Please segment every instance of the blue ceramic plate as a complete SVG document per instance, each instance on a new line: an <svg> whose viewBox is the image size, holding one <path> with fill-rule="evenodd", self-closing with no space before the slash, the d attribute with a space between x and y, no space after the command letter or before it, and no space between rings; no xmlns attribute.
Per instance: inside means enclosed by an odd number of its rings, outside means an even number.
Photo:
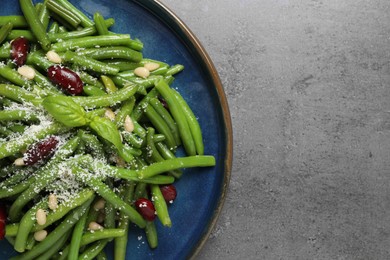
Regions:
<svg viewBox="0 0 390 260"><path fill-rule="evenodd" d="M159 244L157 249L150 250L142 230L131 230L126 259L183 259L195 256L205 242L215 223L222 206L226 190L230 177L232 154L232 131L229 111L224 92L216 71L207 54L188 28L168 9L157 1L147 0L132 1L128 0L69 0L75 5L91 17L98 10L105 18L114 17L117 22L111 30L122 33L129 33L132 37L141 39L145 47L143 52L145 57L161 60L172 65L177 63L185 65L185 71L177 75L173 85L185 98L199 119L203 131L205 146L205 154L214 155L218 163L214 168L188 169L183 176L177 183L178 197L174 204L170 206L170 215L173 223L171 228L165 228L158 223ZM17 1L2 1L0 15L21 14ZM0 260L15 254L12 248L6 241L1 241L0 246Z"/></svg>

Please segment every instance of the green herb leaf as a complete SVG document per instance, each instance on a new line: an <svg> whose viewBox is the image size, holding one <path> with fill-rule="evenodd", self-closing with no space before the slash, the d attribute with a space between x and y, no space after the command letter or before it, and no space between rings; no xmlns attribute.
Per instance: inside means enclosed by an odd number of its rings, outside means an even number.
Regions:
<svg viewBox="0 0 390 260"><path fill-rule="evenodd" d="M61 123L67 126L72 127L77 127L86 125L88 123L88 119L86 117L86 113L84 109L79 105L72 100L72 98L65 96L49 96L43 100L42 105L51 115L55 119Z"/></svg>
<svg viewBox="0 0 390 260"><path fill-rule="evenodd" d="M89 125L98 135L114 145L118 150L122 150L123 146L120 134L116 126L112 121L107 118L98 117L94 117L96 118L93 118Z"/></svg>

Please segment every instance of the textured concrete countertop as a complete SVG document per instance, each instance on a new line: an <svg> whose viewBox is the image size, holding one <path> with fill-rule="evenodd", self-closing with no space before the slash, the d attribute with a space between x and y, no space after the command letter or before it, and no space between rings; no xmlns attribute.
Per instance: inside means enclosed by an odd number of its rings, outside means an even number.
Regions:
<svg viewBox="0 0 390 260"><path fill-rule="evenodd" d="M390 1L332 0L163 0L189 27L198 37L213 60L220 75L229 101L234 131L234 157L232 177L226 201L217 226L197 259L390 259L390 36Z"/></svg>

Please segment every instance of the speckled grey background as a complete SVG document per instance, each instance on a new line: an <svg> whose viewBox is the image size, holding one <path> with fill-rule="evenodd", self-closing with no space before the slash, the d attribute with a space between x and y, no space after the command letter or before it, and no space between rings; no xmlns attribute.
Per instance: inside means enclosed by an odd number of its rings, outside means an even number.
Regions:
<svg viewBox="0 0 390 260"><path fill-rule="evenodd" d="M181 18L198 37L213 60L220 75L229 101L234 131L234 157L232 178L224 207L216 227L197 259L390 259L390 13L390 0L240 0L161 0Z"/></svg>

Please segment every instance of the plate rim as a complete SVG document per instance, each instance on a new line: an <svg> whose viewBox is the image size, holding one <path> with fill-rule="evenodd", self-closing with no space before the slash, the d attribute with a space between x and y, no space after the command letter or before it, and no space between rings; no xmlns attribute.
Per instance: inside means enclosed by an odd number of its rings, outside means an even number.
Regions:
<svg viewBox="0 0 390 260"><path fill-rule="evenodd" d="M215 86L221 106L225 132L226 157L224 164L225 168L223 184L217 205L214 211L206 229L188 257L190 259L194 259L199 254L215 227L225 202L231 176L233 156L233 133L231 117L227 99L221 80L214 64L200 41L185 23L168 7L159 0L132 0L155 15L167 25L174 33L178 33L181 40L184 40L190 50L195 51L193 54L197 54L199 60L203 63L202 67L206 68L204 72L208 72L214 86ZM185 38L181 37L184 34Z"/></svg>

